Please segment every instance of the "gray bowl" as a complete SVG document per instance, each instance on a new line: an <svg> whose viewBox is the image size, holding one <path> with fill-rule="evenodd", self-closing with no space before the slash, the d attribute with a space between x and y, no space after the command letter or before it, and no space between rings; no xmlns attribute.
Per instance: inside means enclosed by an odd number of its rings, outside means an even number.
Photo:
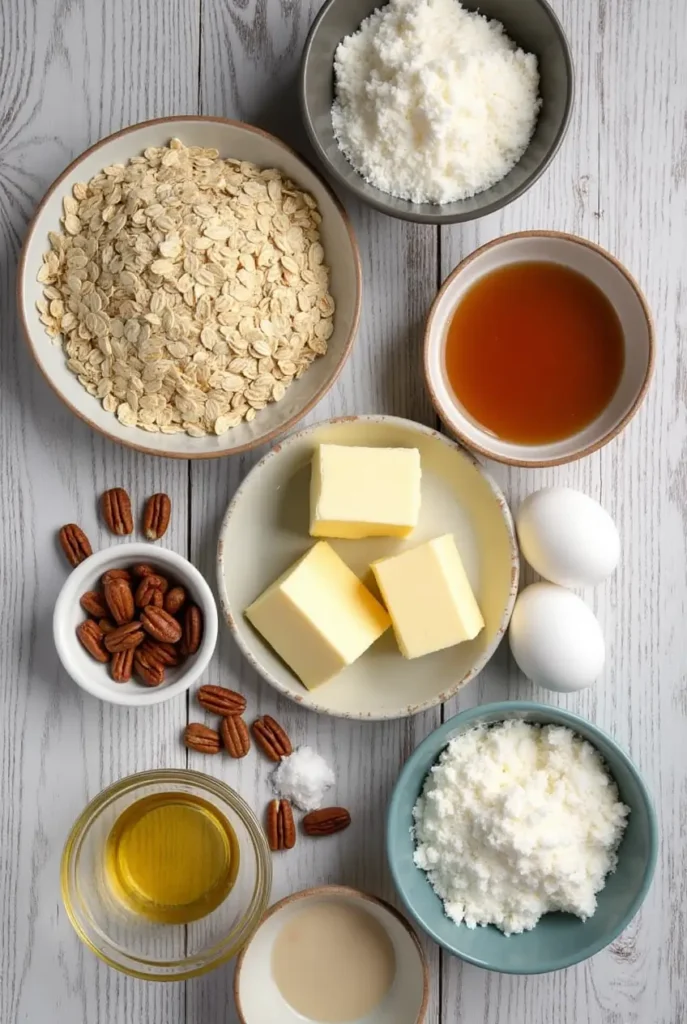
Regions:
<svg viewBox="0 0 687 1024"><path fill-rule="evenodd" d="M339 148L333 133L331 111L334 95L333 61L336 48L344 37L357 31L362 21L383 4L378 0L328 0L313 23L305 45L302 61L299 93L306 130L319 157L333 177L349 189L362 201L386 214L407 220L438 225L466 221L496 212L520 196L536 182L554 157L566 132L572 108L574 87L573 66L569 46L559 21L545 0L463 0L463 6L503 23L509 37L527 52L533 52L539 60L540 90L543 103L532 140L518 164L497 184L471 198L442 205L413 203L390 195L367 183L349 163Z"/></svg>

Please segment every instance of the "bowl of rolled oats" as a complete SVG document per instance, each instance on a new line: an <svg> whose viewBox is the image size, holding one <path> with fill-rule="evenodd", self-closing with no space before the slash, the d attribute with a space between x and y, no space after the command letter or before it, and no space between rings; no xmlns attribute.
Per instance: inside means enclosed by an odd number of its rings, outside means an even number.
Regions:
<svg viewBox="0 0 687 1024"><path fill-rule="evenodd" d="M133 126L102 140L73 162L48 190L30 226L20 261L18 305L26 337L35 360L55 392L80 418L111 439L150 454L203 459L243 451L269 441L290 429L318 402L334 382L353 346L360 312L361 278L359 253L348 217L331 189L294 151L260 129L228 120L192 116L156 120Z"/></svg>

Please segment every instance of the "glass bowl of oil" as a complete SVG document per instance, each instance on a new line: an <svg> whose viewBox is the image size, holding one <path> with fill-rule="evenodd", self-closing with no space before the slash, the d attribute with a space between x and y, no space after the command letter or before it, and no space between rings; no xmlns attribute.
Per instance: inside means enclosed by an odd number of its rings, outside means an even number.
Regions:
<svg viewBox="0 0 687 1024"><path fill-rule="evenodd" d="M129 975L149 980L176 981L200 975L229 960L245 945L259 923L270 899L272 872L271 856L263 829L245 800L223 783L198 772L169 769L144 772L124 778L98 795L85 809L72 828L63 853L61 876L62 897L70 920L84 944L109 965Z"/></svg>

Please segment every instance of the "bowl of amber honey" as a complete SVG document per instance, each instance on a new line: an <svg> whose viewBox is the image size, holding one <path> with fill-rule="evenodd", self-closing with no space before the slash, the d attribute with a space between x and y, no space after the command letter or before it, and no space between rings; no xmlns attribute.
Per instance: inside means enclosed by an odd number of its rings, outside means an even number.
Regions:
<svg viewBox="0 0 687 1024"><path fill-rule="evenodd" d="M638 410L648 390L654 363L654 328L646 299L632 275L613 255L585 238L552 231L527 231L501 237L476 250L455 268L439 291L428 317L424 342L424 375L433 404L446 427L468 447L499 462L528 467L558 465L584 457L616 438Z"/></svg>
<svg viewBox="0 0 687 1024"><path fill-rule="evenodd" d="M247 803L228 786L200 772L168 769L145 772L126 777L99 794L85 809L72 828L64 849L61 871L62 895L69 919L84 944L107 964L131 976L154 981L178 981L203 974L232 958L252 936L268 906L272 876L271 858L264 831Z"/></svg>

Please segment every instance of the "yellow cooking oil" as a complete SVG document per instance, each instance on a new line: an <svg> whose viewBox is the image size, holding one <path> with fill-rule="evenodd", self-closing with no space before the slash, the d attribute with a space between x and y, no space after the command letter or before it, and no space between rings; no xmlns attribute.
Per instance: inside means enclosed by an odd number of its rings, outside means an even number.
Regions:
<svg viewBox="0 0 687 1024"><path fill-rule="evenodd" d="M210 914L227 898L235 883L239 868L239 847L237 837L226 817L211 803L197 796L178 792L163 792L144 797L127 808L116 821L107 839L105 853L105 872L114 897L135 914L164 924L186 924Z"/></svg>

